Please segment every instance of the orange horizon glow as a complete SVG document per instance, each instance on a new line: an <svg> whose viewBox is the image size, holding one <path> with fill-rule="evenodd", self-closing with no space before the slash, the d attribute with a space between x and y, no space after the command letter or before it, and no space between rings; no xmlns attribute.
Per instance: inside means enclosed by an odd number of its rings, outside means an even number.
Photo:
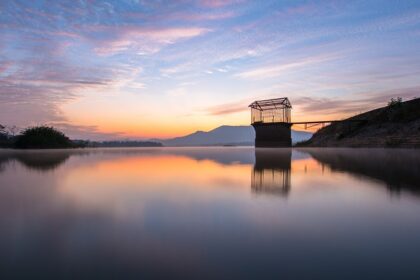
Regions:
<svg viewBox="0 0 420 280"><path fill-rule="evenodd" d="M105 134L118 132L120 138L141 139L150 139L157 138L164 139L183 136L199 131L209 131L223 125L242 126L250 125L250 113L247 107L242 111L224 116L210 116L206 115L188 116L179 115L177 118L167 113L163 114L158 118L154 118L153 112L145 112L145 115L139 114L137 115L121 111L117 114L106 114L102 112L93 113L82 113L75 108L68 105L69 117L76 124L89 127L93 125L98 128L96 132ZM292 109L292 122L313 121L342 120L351 116L348 114L332 114L328 115L314 114L307 114L307 116L302 112L298 111L295 113ZM315 132L323 126L319 125L305 129L304 125L300 124L298 125L293 125L292 129L298 131Z"/></svg>

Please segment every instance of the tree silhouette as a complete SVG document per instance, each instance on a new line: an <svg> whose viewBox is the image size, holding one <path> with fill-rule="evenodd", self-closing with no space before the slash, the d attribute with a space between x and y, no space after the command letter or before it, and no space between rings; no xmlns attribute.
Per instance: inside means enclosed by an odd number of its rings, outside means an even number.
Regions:
<svg viewBox="0 0 420 280"><path fill-rule="evenodd" d="M15 148L26 149L44 149L65 148L69 148L74 146L71 140L61 132L51 127L44 126L40 126L36 127L29 128L23 131L17 138L15 144Z"/></svg>

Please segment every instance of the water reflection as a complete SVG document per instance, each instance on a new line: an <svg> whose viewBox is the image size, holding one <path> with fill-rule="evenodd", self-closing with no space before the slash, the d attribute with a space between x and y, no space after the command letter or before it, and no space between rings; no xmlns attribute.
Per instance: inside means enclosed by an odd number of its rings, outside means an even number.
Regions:
<svg viewBox="0 0 420 280"><path fill-rule="evenodd" d="M70 156L69 152L63 151L9 151L5 152L0 152L0 172L5 169L5 165L12 161L16 161L20 163L29 169L41 171L47 171L52 170L56 168L65 162Z"/></svg>
<svg viewBox="0 0 420 280"><path fill-rule="evenodd" d="M117 157L135 157L149 155L154 156L165 155L169 155L192 158L198 161L205 160L211 160L221 164L253 164L254 160L252 151L248 148L233 148L209 147L204 149L200 148L111 148L80 149L66 150L44 150L40 151L30 150L25 151L19 150L0 150L0 172L5 169L5 165L11 162L16 161L22 164L29 169L40 171L47 171L55 169L68 160L71 156L83 156L96 155L104 158Z"/></svg>
<svg viewBox="0 0 420 280"><path fill-rule="evenodd" d="M418 151L387 151L332 149L306 149L297 151L289 149L219 148L171 148L131 149L104 149L16 153L4 152L0 156L3 168L0 177L0 279L27 279L33 277L45 279L71 278L99 279L154 279L158 278L203 279L361 279L366 274L371 279L405 279L419 275L418 247L420 243L419 196L403 195L396 199L390 199L386 187L398 183L398 188L417 191L416 184L419 179Z"/></svg>
<svg viewBox="0 0 420 280"><path fill-rule="evenodd" d="M328 166L332 171L339 172L347 172L354 175L366 177L383 182L390 192L394 193L398 193L404 190L420 195L420 150L384 149L301 149L301 151L308 153L316 160Z"/></svg>
<svg viewBox="0 0 420 280"><path fill-rule="evenodd" d="M291 188L291 163L292 153L291 149L257 149L255 151L255 162L251 177L251 190L256 193L275 194L273 195L287 196Z"/></svg>

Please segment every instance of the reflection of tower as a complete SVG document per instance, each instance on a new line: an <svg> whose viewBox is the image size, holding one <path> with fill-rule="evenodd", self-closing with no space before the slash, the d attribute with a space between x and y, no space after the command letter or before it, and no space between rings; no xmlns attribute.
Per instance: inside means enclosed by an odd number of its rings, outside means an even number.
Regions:
<svg viewBox="0 0 420 280"><path fill-rule="evenodd" d="M251 188L253 192L260 193L276 194L285 196L289 193L291 186L291 149L255 149L255 162L251 178Z"/></svg>

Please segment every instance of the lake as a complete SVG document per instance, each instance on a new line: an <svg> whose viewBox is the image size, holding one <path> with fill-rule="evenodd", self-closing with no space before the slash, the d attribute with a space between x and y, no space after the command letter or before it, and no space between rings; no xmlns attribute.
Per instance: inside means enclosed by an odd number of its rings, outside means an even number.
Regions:
<svg viewBox="0 0 420 280"><path fill-rule="evenodd" d="M22 151L0 150L0 279L147 279L151 278L214 279L420 279L420 150L377 149L256 149L247 147L211 147L207 148L139 148L38 151Z"/></svg>

